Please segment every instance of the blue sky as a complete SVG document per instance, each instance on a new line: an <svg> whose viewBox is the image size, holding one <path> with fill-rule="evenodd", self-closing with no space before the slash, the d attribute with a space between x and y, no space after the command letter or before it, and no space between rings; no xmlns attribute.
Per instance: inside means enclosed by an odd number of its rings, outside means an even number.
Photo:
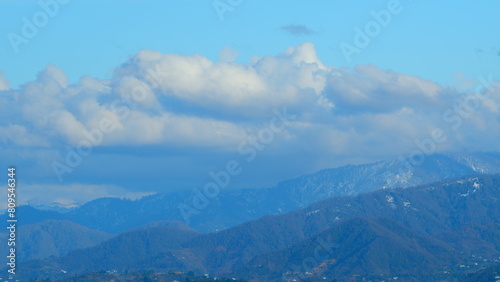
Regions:
<svg viewBox="0 0 500 282"><path fill-rule="evenodd" d="M20 53L14 53L6 36L2 37L2 50L0 57L2 69L15 86L35 78L36 73L50 63L64 70L72 82L76 82L82 74L108 79L116 66L138 51L144 49L152 49L165 53L200 54L214 60L218 58L219 51L228 45L240 54L237 61L248 62L252 55L274 55L289 47L308 41L313 42L322 61L330 65L351 67L357 64L374 64L381 67L419 76L445 84L453 83L455 74L462 73L471 78L490 72L495 72L499 62L500 43L500 22L496 13L499 5L497 1L482 1L481 4L464 1L430 3L422 1L401 0L402 12L393 16L390 25L382 31L361 54L354 56L351 62L346 61L339 48L341 42L352 42L355 26L363 28L372 18L370 12L383 10L390 1L372 1L353 4L343 1L315 1L305 4L301 1L243 1L231 11L225 12L223 22L218 16L211 1L109 1L73 1L61 6L60 10L38 33L29 43L20 47ZM1 35L11 32L20 33L23 17L31 18L41 7L34 1L2 1L2 15ZM312 34L294 36L281 28L290 25L303 25L311 30Z"/></svg>
<svg viewBox="0 0 500 282"><path fill-rule="evenodd" d="M448 140L436 148L437 152L458 151L497 150L498 122L498 93L494 92L461 118L459 126L453 106L473 94L466 91L478 88L480 77L497 79L500 59L499 1L480 1L429 2L403 0L346 2L342 1L214 1L46 1L0 1L0 72L0 98L2 114L0 148L3 166L17 164L21 181L26 183L25 202L41 201L81 202L102 196L129 196L191 188L209 181L208 172L222 169L229 160L236 159L245 165L242 174L233 179L229 188L270 186L280 180L343 164L366 162L409 154L416 148L415 140L423 140L437 128L447 132ZM87 137L82 132L92 132L103 119L114 120L116 128L91 147L93 151L61 179L54 171L54 162L64 164L69 151ZM273 111L284 107L295 116L251 162L237 149L266 127L275 115ZM122 118L112 110L112 102L130 95L135 88L145 89L143 100L129 103L130 115ZM355 44L359 29L368 40L362 47ZM348 58L342 48L347 44L358 49ZM37 28L26 38L27 21ZM159 82L147 75L157 70Z"/></svg>

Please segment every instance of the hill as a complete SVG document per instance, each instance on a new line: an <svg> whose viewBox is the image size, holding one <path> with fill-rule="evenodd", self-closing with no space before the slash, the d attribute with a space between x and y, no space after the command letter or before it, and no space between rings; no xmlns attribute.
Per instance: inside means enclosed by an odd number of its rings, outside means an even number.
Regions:
<svg viewBox="0 0 500 282"><path fill-rule="evenodd" d="M113 236L104 232L90 229L86 227L67 220L49 220L38 223L21 226L17 230L17 236L16 251L18 252L17 261L21 262L38 259L46 258L52 256L62 256L74 250L94 246L112 237ZM8 248L7 244L0 244L0 252L4 253L8 253ZM7 238L8 234L3 231L0 235L3 238Z"/></svg>
<svg viewBox="0 0 500 282"><path fill-rule="evenodd" d="M307 277L311 275L325 275L331 278L387 276L403 277L409 281L427 280L432 277L456 278L497 262L500 252L500 210L497 205L500 194L500 175L489 176L479 175L404 189L386 189L355 196L334 197L314 204L306 208L281 215L267 216L215 233L176 237L175 233L146 229L128 232L92 248L73 252L60 258L28 263L22 266L33 277L58 277L61 269L73 274L92 271L115 269L121 270L136 269L164 270L171 269L222 276L232 276L253 279L265 277ZM336 246L331 254L321 250L321 244ZM313 258L318 262L308 268L302 267Z"/></svg>
<svg viewBox="0 0 500 282"><path fill-rule="evenodd" d="M444 179L480 173L494 174L500 172L500 154L488 153L479 153L475 154L447 155L435 155L427 156L422 164L413 166L404 160L397 160L360 165L352 165L323 170L316 173L281 182L275 187L263 189L222 190L218 196L210 200L206 207L187 217L183 215L179 207L183 204L194 209L192 191L153 195L134 201L125 199L105 198L95 200L77 208L73 208L62 214L46 211L37 212L31 208L20 224L32 223L49 219L67 219L90 228L116 234L138 227L148 222L161 221L182 221L201 232L212 232L225 229L267 215L278 215L304 207L318 201L337 196L352 196L381 189L403 188L426 184ZM24 212L22 206L19 212L20 217Z"/></svg>

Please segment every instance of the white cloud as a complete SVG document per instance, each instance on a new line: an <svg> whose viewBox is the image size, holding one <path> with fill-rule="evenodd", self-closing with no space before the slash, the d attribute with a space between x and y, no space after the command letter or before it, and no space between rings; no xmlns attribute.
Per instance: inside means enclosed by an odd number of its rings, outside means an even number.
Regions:
<svg viewBox="0 0 500 282"><path fill-rule="evenodd" d="M159 94L196 105L204 109L218 112L222 111L235 117L258 117L266 116L275 107L286 105L300 109L307 107L313 107L323 103L321 92L326 82L326 68L317 57L314 47L311 43L306 43L297 47L287 49L284 53L274 57L265 57L257 59L251 64L240 64L232 62L226 58L220 62L213 62L203 56L197 55L188 56L182 55L164 54L148 50L141 51L126 64L116 70L115 77L134 76L148 82ZM226 49L221 53L226 57L230 50Z"/></svg>
<svg viewBox="0 0 500 282"><path fill-rule="evenodd" d="M161 106L157 100L155 95L153 91L149 85L145 82L140 80L135 77L131 76L122 77L116 84L115 92L119 94L120 98L125 100L129 100L134 101L137 106L143 106L152 109L160 110Z"/></svg>
<svg viewBox="0 0 500 282"><path fill-rule="evenodd" d="M296 65L307 64L316 64L319 69L325 69L325 67L322 63L317 56L316 51L313 44L309 42L303 44L296 47L290 47L286 50L285 54L291 57L293 61Z"/></svg>
<svg viewBox="0 0 500 282"><path fill-rule="evenodd" d="M375 66L369 65L367 66L358 66L351 71L336 72L329 76L327 96L337 106L339 111L348 113L357 112L390 112L397 111L405 107L421 109L429 108L432 110L441 109L450 99L448 91L437 84L433 82L416 77L391 71L385 71Z"/></svg>
<svg viewBox="0 0 500 282"><path fill-rule="evenodd" d="M230 63L228 62L233 62L237 57L239 55L237 51L230 47L225 46L219 53L219 58L221 62Z"/></svg>
<svg viewBox="0 0 500 282"><path fill-rule="evenodd" d="M138 148L142 145L153 145L175 151L179 148L192 159L198 158L196 150L205 152L204 161L222 152L236 154L238 145L265 125L273 116L272 109L285 107L297 116L261 154L295 155L299 159L309 159L313 168L317 162L326 168L333 158L336 165L350 160L372 161L404 154L416 149L415 140L428 138L434 129L439 128L445 131L449 140L436 147L436 151L469 149L500 150L498 139L500 135L499 117L500 93L497 89L464 117L455 109L456 105L473 94L443 87L429 80L372 66L358 66L353 69L341 69L323 64L311 43L305 43L275 56L255 57L247 64L233 62L230 48L221 52L222 62L214 62L200 55L163 54L149 50L140 51L127 62L117 68L110 80L102 80L86 76L74 85L70 85L63 71L51 66L40 72L36 80L26 83L18 89L5 88L4 76L0 76L0 89L4 87L0 97L0 149L23 146L23 161L30 157L29 147L57 151L64 160L66 145L75 146L89 137L84 133L99 129L104 120L113 124L113 130L103 134L102 142L94 146L108 148L115 147ZM39 153L31 155L35 164L50 170L50 163L40 161L44 155ZM444 114L451 109L452 121L445 119ZM457 117L462 121L454 130Z"/></svg>
<svg viewBox="0 0 500 282"><path fill-rule="evenodd" d="M51 144L45 140L37 136L30 133L28 131L24 126L20 125L11 125L5 126L0 126L0 141L7 144L11 143L16 146L20 146L22 147L29 146L27 147L34 146L38 146L47 147Z"/></svg>
<svg viewBox="0 0 500 282"><path fill-rule="evenodd" d="M2 72L0 72L0 91L7 90L11 89L10 88L10 83L6 78Z"/></svg>
<svg viewBox="0 0 500 282"><path fill-rule="evenodd" d="M68 80L64 72L53 65L49 64L45 69L45 70L39 73L37 77L38 81L45 84L45 85L56 84L60 87L65 89L68 85Z"/></svg>

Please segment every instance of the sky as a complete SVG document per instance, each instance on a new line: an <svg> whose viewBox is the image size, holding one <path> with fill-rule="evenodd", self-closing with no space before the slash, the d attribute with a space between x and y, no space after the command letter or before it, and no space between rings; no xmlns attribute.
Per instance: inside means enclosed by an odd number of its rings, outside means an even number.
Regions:
<svg viewBox="0 0 500 282"><path fill-rule="evenodd" d="M283 180L337 166L416 156L415 152L428 153L498 151L500 96L495 83L499 80L500 44L500 20L497 15L499 1L469 1L437 2L401 0L348 2L344 1L263 1L259 0L181 1L94 1L72 0L11 1L0 0L0 162L2 167L17 166L20 201L26 203L81 203L103 196L131 197L203 186L214 175L237 162L241 172L231 178L226 189L270 187Z"/></svg>

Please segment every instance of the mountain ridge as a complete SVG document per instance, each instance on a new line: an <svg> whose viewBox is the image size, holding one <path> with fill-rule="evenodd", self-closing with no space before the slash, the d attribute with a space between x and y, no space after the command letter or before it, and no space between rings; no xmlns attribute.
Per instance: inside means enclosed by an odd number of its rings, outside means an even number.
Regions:
<svg viewBox="0 0 500 282"><path fill-rule="evenodd" d="M349 277L364 269L364 277L371 277L377 273L384 275L401 275L412 281L425 279L436 276L454 279L498 261L500 250L500 210L497 205L500 194L500 174L494 175L481 175L452 179L404 189L385 189L353 196L343 196L326 199L304 208L280 215L269 215L214 233L198 234L171 248L154 248L154 254L139 257L137 262L133 256L115 255L130 262L126 265L142 265L148 269L159 271L172 268L183 271L192 271L219 276L230 276L254 279L269 276L281 280L285 274L294 277L309 277L308 269L300 268L300 263L314 255L314 248L322 245L317 239L328 234L334 238L334 255L318 261L319 270L313 273L333 277ZM108 243L104 242L90 249L75 251L63 257L41 262L32 262L22 265L34 277L59 277L61 268L76 275L80 272L97 271L96 267L79 268L80 257L92 257L92 261L101 261L98 267L106 266L112 270L124 265L110 263L108 256L94 257L90 256L104 251L97 251ZM383 260L379 263L374 263L376 253ZM327 237L322 238L327 245L333 243ZM415 265L414 261L426 261L421 266ZM313 250L309 254L297 252L301 250ZM115 251L121 248L116 244ZM273 263L262 264L266 261Z"/></svg>
<svg viewBox="0 0 500 282"><path fill-rule="evenodd" d="M382 189L401 187L402 188L439 181L441 179L465 176L478 173L500 173L500 153L477 153L473 154L438 155L427 156L421 166L409 166L407 161L396 160L357 165L349 165L331 169L321 170L315 173L280 182L274 188L224 190L215 198L211 199L206 207L189 218L189 225L200 232L211 232L224 229L270 214L282 214L334 196L351 195ZM30 207L28 223L50 219L67 219L90 228L113 234L117 234L138 227L148 221L186 221L179 209L180 203L192 207L193 195L191 191L183 191L174 193L149 195L138 200L111 198L100 198L68 211L62 214L51 211L37 211ZM24 215L23 207L19 208L19 216Z"/></svg>

